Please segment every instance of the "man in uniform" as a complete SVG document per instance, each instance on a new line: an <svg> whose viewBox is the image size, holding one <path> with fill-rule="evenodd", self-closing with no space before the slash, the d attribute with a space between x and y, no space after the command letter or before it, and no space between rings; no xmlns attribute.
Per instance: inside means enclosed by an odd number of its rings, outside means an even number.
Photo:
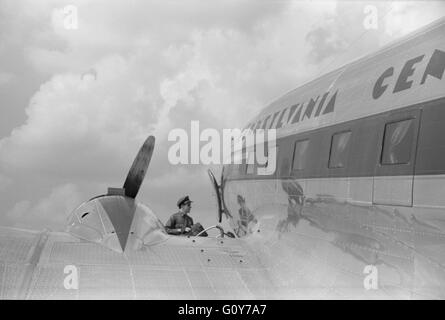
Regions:
<svg viewBox="0 0 445 320"><path fill-rule="evenodd" d="M200 223L194 224L192 218L188 215L191 209L191 204L192 202L189 198L189 196L184 196L177 201L177 205L179 209L179 211L171 216L167 222L165 226L167 233L174 235L196 235L204 229ZM203 236L207 236L206 231L200 235Z"/></svg>

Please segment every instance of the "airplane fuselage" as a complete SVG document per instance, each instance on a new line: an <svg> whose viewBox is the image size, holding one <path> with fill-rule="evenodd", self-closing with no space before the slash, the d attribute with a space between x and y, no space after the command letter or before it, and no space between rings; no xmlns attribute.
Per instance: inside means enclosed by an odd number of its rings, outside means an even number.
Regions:
<svg viewBox="0 0 445 320"><path fill-rule="evenodd" d="M224 167L222 180L224 204L228 219L238 236L242 237L260 252L285 297L294 297L297 288L307 288L308 296L337 298L348 297L445 298L445 109L445 19L438 22L372 55L345 66L290 92L267 107L245 127L252 129L277 129L277 168L272 176L257 175L258 166L253 164L229 165ZM255 146L247 146L247 150L253 150Z"/></svg>

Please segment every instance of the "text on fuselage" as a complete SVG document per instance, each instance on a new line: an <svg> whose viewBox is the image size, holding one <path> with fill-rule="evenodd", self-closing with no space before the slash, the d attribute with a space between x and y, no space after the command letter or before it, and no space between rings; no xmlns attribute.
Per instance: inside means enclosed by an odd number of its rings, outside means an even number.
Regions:
<svg viewBox="0 0 445 320"><path fill-rule="evenodd" d="M411 78L416 72L420 72L421 70L416 69L416 65L422 61L425 57L425 54L407 60L399 73L397 78L394 77L394 67L387 68L380 76L375 83L372 94L373 98L376 99L380 98L386 91L390 85L393 85L393 89L392 93L395 93L406 90L411 88L414 82ZM431 56L425 68L422 76L419 85L424 85L429 77L433 77L441 80L445 69L445 52L440 50L436 49Z"/></svg>
<svg viewBox="0 0 445 320"><path fill-rule="evenodd" d="M328 91L323 94L311 99L305 103L297 103L284 109L280 110L261 119L260 120L250 124L246 128L251 130L264 129L277 129L313 118L330 113L334 111L338 90L332 94Z"/></svg>

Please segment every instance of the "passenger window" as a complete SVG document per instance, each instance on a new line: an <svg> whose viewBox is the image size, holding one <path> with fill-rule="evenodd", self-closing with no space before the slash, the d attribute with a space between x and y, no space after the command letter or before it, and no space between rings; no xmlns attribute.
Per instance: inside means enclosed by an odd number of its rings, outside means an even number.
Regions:
<svg viewBox="0 0 445 320"><path fill-rule="evenodd" d="M350 131L345 132L337 133L332 136L331 145L331 149L329 161L329 168L342 168L346 166L349 144L351 135Z"/></svg>
<svg viewBox="0 0 445 320"><path fill-rule="evenodd" d="M295 142L294 152L292 170L301 170L305 168L307 150L309 145L309 140L303 140Z"/></svg>
<svg viewBox="0 0 445 320"><path fill-rule="evenodd" d="M386 124L384 134L384 139L382 151L381 164L385 165L396 164L407 164L410 160L412 144L414 137L414 130L413 119L405 120Z"/></svg>

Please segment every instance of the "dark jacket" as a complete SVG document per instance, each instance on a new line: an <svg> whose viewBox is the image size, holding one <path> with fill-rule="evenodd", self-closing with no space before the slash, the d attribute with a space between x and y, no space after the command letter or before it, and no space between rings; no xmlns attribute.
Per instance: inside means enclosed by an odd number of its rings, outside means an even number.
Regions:
<svg viewBox="0 0 445 320"><path fill-rule="evenodd" d="M183 215L181 212L177 212L170 217L165 226L167 233L176 235L185 233L185 228L187 227L192 228L193 224L193 219L189 216L187 214ZM177 231L178 228L182 229L180 230L182 231Z"/></svg>

